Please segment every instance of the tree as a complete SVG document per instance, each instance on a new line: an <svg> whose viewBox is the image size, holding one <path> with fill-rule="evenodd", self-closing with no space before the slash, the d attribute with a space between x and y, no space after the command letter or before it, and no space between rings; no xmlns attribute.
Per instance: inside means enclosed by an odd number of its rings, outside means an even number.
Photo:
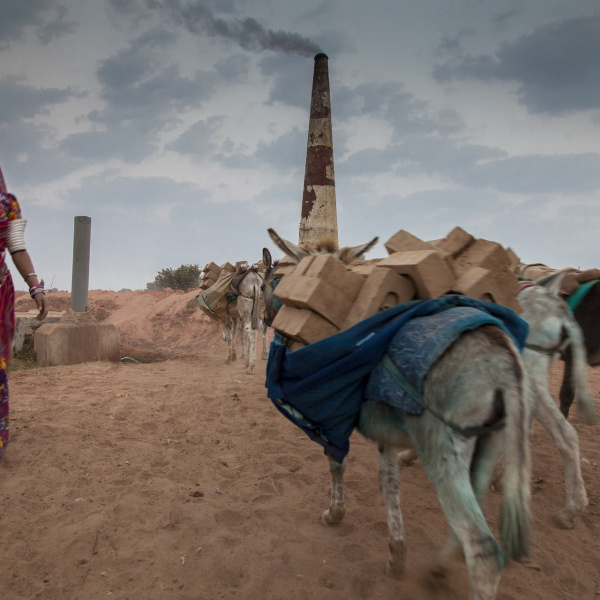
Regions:
<svg viewBox="0 0 600 600"><path fill-rule="evenodd" d="M201 270L197 263L192 265L182 265L176 269L167 268L160 271L155 278L154 283L147 283L147 289L161 289L170 288L176 290L181 290L186 291L191 288L195 288L199 287Z"/></svg>

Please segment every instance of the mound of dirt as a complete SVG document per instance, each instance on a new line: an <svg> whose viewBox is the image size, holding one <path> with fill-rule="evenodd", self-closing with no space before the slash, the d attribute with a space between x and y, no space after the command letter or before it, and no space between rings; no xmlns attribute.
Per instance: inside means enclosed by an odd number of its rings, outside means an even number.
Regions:
<svg viewBox="0 0 600 600"><path fill-rule="evenodd" d="M134 357L140 359L156 359L190 355L225 355L225 344L222 339L222 328L220 324L212 320L201 311L196 301L198 290L193 290L186 293L179 291L114 291L91 290L88 295L89 312L100 322L114 324L121 334L121 355ZM71 298L69 291L47 292L49 311L67 311L70 307ZM27 312L35 308L27 293L17 295L15 306L16 312Z"/></svg>

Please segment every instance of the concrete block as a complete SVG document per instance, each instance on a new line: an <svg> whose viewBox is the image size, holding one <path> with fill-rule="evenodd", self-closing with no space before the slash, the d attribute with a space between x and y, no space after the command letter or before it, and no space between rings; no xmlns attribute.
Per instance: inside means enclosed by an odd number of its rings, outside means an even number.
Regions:
<svg viewBox="0 0 600 600"><path fill-rule="evenodd" d="M39 311L33 310L28 312L15 312L15 329L12 346L13 352L18 352L22 350L26 334L28 330L35 332L42 324L59 322L65 311L49 311L46 317L43 321L38 321L36 317Z"/></svg>
<svg viewBox="0 0 600 600"><path fill-rule="evenodd" d="M294 352L295 351L306 347L307 345L306 343L291 339L289 339L286 344L287 347L290 352Z"/></svg>
<svg viewBox="0 0 600 600"><path fill-rule="evenodd" d="M324 279L294 273L283 278L273 293L284 304L291 307L311 310L327 320L338 328L341 327L354 301L356 294L352 295L344 292ZM360 276L354 275L360 279L361 285L364 280Z"/></svg>
<svg viewBox="0 0 600 600"><path fill-rule="evenodd" d="M578 278L579 273L566 273L561 282L560 289L561 293L568 296L576 292L580 285Z"/></svg>
<svg viewBox="0 0 600 600"><path fill-rule="evenodd" d="M340 330L327 320L310 310L296 308L284 305L278 312L273 322L272 327L283 335L296 341L305 344L310 344L335 334Z"/></svg>
<svg viewBox="0 0 600 600"><path fill-rule="evenodd" d="M62 322L42 325L34 332L34 347L37 362L51 365L74 364L96 361L103 361L120 362L120 333L114 325L96 323L85 320L85 322Z"/></svg>
<svg viewBox="0 0 600 600"><path fill-rule="evenodd" d="M446 261L454 274L453 258L450 253L439 244L434 244L424 241L404 230L400 230L384 244L390 255L396 252L427 250L436 250Z"/></svg>
<svg viewBox="0 0 600 600"><path fill-rule="evenodd" d="M591 268L582 271L576 274L576 278L579 283L584 283L595 280L600 280L600 270L595 268Z"/></svg>
<svg viewBox="0 0 600 600"><path fill-rule="evenodd" d="M326 255L311 255L302 259L298 265L295 274L323 279L349 296L356 296L364 281L362 277L352 272L350 268L332 255L324 254Z"/></svg>
<svg viewBox="0 0 600 600"><path fill-rule="evenodd" d="M275 276L279 277L283 277L290 274L294 272L298 263L292 262L289 258L285 257L279 261L277 266L275 270Z"/></svg>
<svg viewBox="0 0 600 600"><path fill-rule="evenodd" d="M457 226L443 239L439 241L438 247L446 251L454 258L466 250L475 240L473 236L460 227Z"/></svg>
<svg viewBox="0 0 600 600"><path fill-rule="evenodd" d="M370 259L368 260L359 260L352 263L348 265L350 270L354 273L359 275L364 278L366 278L375 270L380 259Z"/></svg>
<svg viewBox="0 0 600 600"><path fill-rule="evenodd" d="M495 271L499 271L510 268L510 260L505 250L501 244L480 238L476 240L465 249L455 260L456 271L459 276L465 271L474 266L477 266Z"/></svg>
<svg viewBox="0 0 600 600"><path fill-rule="evenodd" d="M517 277L508 269L496 271L475 266L462 273L453 284L452 291L460 294L480 300L492 302L508 307L518 313L522 311L515 294L519 284Z"/></svg>
<svg viewBox="0 0 600 600"><path fill-rule="evenodd" d="M378 268L387 267L393 269L397 274L409 276L417 288L417 298L422 299L433 299L441 296L451 289L454 279L454 273L442 255L435 250L425 250L398 252L378 262Z"/></svg>
<svg viewBox="0 0 600 600"><path fill-rule="evenodd" d="M465 271L457 278L452 286L451 292L477 299L482 300L487 296L491 296L492 291L495 290L496 285L494 272L488 269L482 267L474 266Z"/></svg>
<svg viewBox="0 0 600 600"><path fill-rule="evenodd" d="M432 246L428 242L424 241L404 230L400 230L384 243L384 245L390 255L396 252L423 250L431 250Z"/></svg>
<svg viewBox="0 0 600 600"><path fill-rule="evenodd" d="M517 273L518 268L521 263L519 258L512 248L508 247L505 249L507 256L509 260L510 268L513 273Z"/></svg>
<svg viewBox="0 0 600 600"><path fill-rule="evenodd" d="M345 320L342 329L346 329L359 322L381 311L396 305L413 300L416 295L416 288L412 280L405 276L398 274L390 268L374 268L364 283Z"/></svg>

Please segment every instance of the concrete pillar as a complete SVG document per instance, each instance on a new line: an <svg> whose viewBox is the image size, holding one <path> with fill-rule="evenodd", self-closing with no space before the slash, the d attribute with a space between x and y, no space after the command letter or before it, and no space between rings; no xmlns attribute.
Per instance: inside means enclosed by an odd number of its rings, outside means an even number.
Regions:
<svg viewBox="0 0 600 600"><path fill-rule="evenodd" d="M305 171L301 218L299 229L299 244L312 244L324 238L332 239L337 245L338 239L332 132L328 66L328 58L326 54L320 53L314 57L314 69Z"/></svg>
<svg viewBox="0 0 600 600"><path fill-rule="evenodd" d="M90 246L91 236L91 221L89 217L80 216L75 218L74 230L71 310L66 311L58 323L44 323L34 332L34 347L37 362L54 365L75 364L92 361L107 361L118 362L120 358L120 333L113 324L99 323L87 309L88 299Z"/></svg>
<svg viewBox="0 0 600 600"><path fill-rule="evenodd" d="M90 247L91 243L91 218L84 216L77 216L74 220L73 266L72 271L71 304L72 310L76 312L85 312L88 302L89 280Z"/></svg>

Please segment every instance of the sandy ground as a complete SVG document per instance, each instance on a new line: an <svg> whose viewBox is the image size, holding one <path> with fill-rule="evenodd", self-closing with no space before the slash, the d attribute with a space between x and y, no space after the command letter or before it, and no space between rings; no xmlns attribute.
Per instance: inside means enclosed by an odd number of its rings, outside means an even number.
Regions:
<svg viewBox="0 0 600 600"><path fill-rule="evenodd" d="M443 587L430 588L427 570L448 529L431 486L418 464L403 470L403 510L409 548L408 571L404 581L389 580L383 573L387 552L385 513L377 486L375 448L357 435L352 438L347 475L347 516L339 527L325 528L318 517L328 505L329 481L327 462L320 449L274 409L264 392L264 361L257 361L257 374L246 376L242 362L227 366L220 328L194 307L195 291L187 294L148 292L90 292L90 308L99 320L115 323L122 334L123 354L154 362L97 363L41 368L10 373L12 440L0 468L0 596L4 599L118 599L122 600L273 599L466 599L469 583L464 565L459 562ZM582 471L591 505L570 532L554 528L550 517L564 505L562 458L545 431L537 425L532 441L535 542L531 562L508 564L501 582L498 599L600 599L600 428L581 425L575 413L571 419L580 436ZM492 491L486 510L496 532L501 495ZM67 308L67 293L50 294L52 310ZM600 370L589 370L595 397L600 398ZM551 387L556 395L561 365L552 372ZM30 310L27 297L18 300L17 310Z"/></svg>

